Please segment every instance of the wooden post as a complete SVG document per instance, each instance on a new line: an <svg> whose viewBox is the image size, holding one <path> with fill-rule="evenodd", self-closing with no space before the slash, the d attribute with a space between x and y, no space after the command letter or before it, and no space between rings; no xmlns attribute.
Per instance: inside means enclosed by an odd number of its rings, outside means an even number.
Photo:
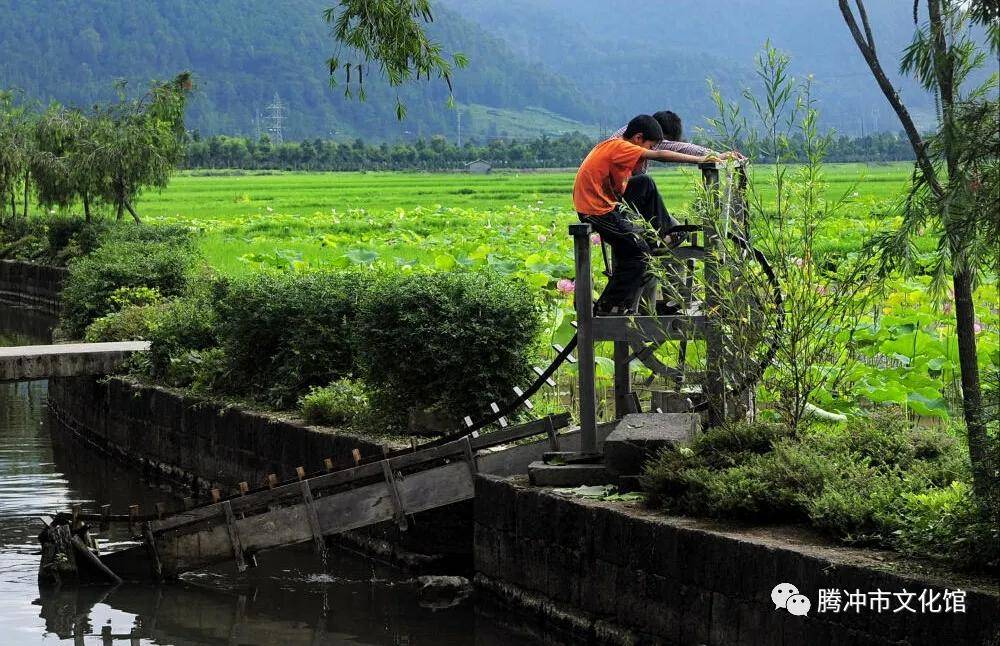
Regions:
<svg viewBox="0 0 1000 646"><path fill-rule="evenodd" d="M735 184L732 191L731 198L733 202L732 212L738 228L738 234L748 242L751 242L751 233L749 217L749 210L746 203L746 192L747 180L746 167L745 163L739 163L736 168L733 180Z"/></svg>
<svg viewBox="0 0 1000 646"><path fill-rule="evenodd" d="M722 424L727 416L725 390L725 380L723 372L722 336L716 321L718 304L719 276L718 264L724 262L724 242L715 228L715 224L710 217L706 217L703 226L704 243L706 252L704 273L705 289L705 313L707 320L705 343L706 347L707 370L704 386L705 390L704 394L708 402L708 426L713 427ZM720 188L719 165L715 163L698 164L702 172L704 185L710 202L708 208L710 212L720 212ZM727 223L722 222L723 230L728 229Z"/></svg>
<svg viewBox="0 0 1000 646"><path fill-rule="evenodd" d="M629 360L630 354L630 348L628 342L623 339L616 339L614 343L614 381L615 403L615 417L620 419L633 411Z"/></svg>
<svg viewBox="0 0 1000 646"><path fill-rule="evenodd" d="M595 357L593 333L593 309L590 225L585 223L569 224L569 233L574 237L575 277L575 297L578 347L581 442L580 449L581 453L597 453L595 362Z"/></svg>

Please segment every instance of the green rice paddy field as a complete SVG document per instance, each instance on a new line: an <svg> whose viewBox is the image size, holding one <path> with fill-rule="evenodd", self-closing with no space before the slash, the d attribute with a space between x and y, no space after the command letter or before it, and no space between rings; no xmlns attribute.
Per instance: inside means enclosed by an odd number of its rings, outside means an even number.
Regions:
<svg viewBox="0 0 1000 646"><path fill-rule="evenodd" d="M179 174L163 192L145 194L136 206L147 222L181 224L199 231L199 244L207 262L222 273L237 274L264 268L291 269L384 265L405 270L422 266L443 270L487 267L522 278L547 299L550 315L547 335L564 344L570 334L572 299L565 279L573 278L572 247L566 225L577 221L571 202L572 172L507 172L488 175L409 173L315 173L247 174L237 172ZM898 277L885 283L881 302L863 331L864 351L873 361L858 365L849 388L870 401L896 403L924 416L947 417L954 408L957 378L957 344L948 295L933 295L928 276ZM859 250L870 233L891 225L888 206L906 191L911 165L905 163L884 165L842 164L825 167L826 193L831 200L845 199L843 206L819 231L818 252L847 254ZM996 278L988 277L976 292L981 367L1000 362ZM701 177L697 169L661 168L653 172L670 212L684 221ZM756 166L754 182L765 205L772 201L771 167ZM857 400L853 396L838 400L820 398L822 406L847 410ZM917 242L922 252L933 249L936 241L930 236ZM599 362L598 371L606 387L610 382L609 368ZM878 363L887 356L893 359L886 367Z"/></svg>
<svg viewBox="0 0 1000 646"><path fill-rule="evenodd" d="M427 264L444 270L457 265L490 264L508 272L523 273L541 288L543 273L551 281L568 275L572 250L565 226L576 220L570 200L573 172L507 172L483 175L456 173L354 173L215 174L186 173L176 176L165 191L143 194L137 206L145 221L184 224L199 230L202 250L210 264L225 273L240 273L262 265L285 266L340 266L376 262L406 265ZM865 236L883 223L871 213L881 203L899 196L906 186L909 164L882 165L844 164L827 167L829 197L848 196L848 204L839 218L827 227L824 246L841 252L857 249ZM697 170L688 168L662 168L653 172L670 211L683 221L701 175ZM765 175L769 167L758 167L755 172Z"/></svg>

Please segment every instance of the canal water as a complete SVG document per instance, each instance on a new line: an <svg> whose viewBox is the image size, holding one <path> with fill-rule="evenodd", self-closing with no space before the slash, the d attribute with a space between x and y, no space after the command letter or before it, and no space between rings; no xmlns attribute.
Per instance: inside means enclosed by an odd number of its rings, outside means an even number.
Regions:
<svg viewBox="0 0 1000 646"><path fill-rule="evenodd" d="M470 599L449 607L419 601L416 582L394 569L340 551L321 564L309 545L263 553L258 566L238 575L230 566L187 575L179 582L111 587L91 586L57 590L40 590L37 584L39 516L67 510L76 502L93 509L108 502L116 512L136 502L148 509L156 502L169 500L173 494L167 488L142 479L140 475L91 451L49 419L46 413L47 382L0 383L0 646L65 643L84 644L158 644L167 645L252 644L284 646L330 644L473 644L484 646L507 644L559 643L561 639L493 607ZM0 346L49 343L52 323L29 312L0 306ZM128 536L101 535L102 547L124 544Z"/></svg>

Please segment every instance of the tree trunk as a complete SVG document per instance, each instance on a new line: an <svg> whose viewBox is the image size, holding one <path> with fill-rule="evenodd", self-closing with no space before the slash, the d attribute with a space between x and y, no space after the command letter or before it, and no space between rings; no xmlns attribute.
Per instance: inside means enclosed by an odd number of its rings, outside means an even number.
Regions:
<svg viewBox="0 0 1000 646"><path fill-rule="evenodd" d="M116 222L119 222L123 220L123 215L124 203L122 199L118 199L116 202Z"/></svg>
<svg viewBox="0 0 1000 646"><path fill-rule="evenodd" d="M89 194L87 191L83 191L82 196L85 218L86 223L92 222L91 206L90 205Z"/></svg>
<svg viewBox="0 0 1000 646"><path fill-rule="evenodd" d="M955 297L956 331L958 343L963 401L963 409L972 468L974 490L981 501L993 500L996 467L990 450L983 410L983 404L978 365L977 347L975 335L975 313L973 297L972 274L968 271L955 272L953 283Z"/></svg>
<svg viewBox="0 0 1000 646"><path fill-rule="evenodd" d="M859 50L869 67L877 83L899 119L909 140L916 157L916 160L933 192L939 197L944 193L937 176L926 150L926 145L919 133L909 113L882 67L876 53L874 41L866 39L872 37L863 3L857 0L864 23L865 34L863 35L847 0L838 0L841 12Z"/></svg>
<svg viewBox="0 0 1000 646"><path fill-rule="evenodd" d="M24 178L23 212L24 218L27 219L29 214L29 207L30 185L30 174L26 171Z"/></svg>
<svg viewBox="0 0 1000 646"><path fill-rule="evenodd" d="M10 199L11 215L11 222L16 222L17 217L16 206L15 188L12 185L9 195Z"/></svg>
<svg viewBox="0 0 1000 646"><path fill-rule="evenodd" d="M141 224L141 221L134 207L126 197L123 201L125 206L129 212L132 216L136 224Z"/></svg>

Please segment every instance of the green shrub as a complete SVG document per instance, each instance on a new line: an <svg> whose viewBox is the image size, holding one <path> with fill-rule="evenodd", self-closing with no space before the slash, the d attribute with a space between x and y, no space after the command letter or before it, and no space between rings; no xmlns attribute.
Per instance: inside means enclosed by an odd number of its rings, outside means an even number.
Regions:
<svg viewBox="0 0 1000 646"><path fill-rule="evenodd" d="M360 303L356 332L359 374L372 389L376 407L389 426L404 428L410 408L459 418L487 412L490 402L511 399L513 387L527 383L532 376L531 367L541 323L540 306L532 292L519 282L491 272L428 273L389 275L374 283Z"/></svg>
<svg viewBox="0 0 1000 646"><path fill-rule="evenodd" d="M62 294L63 313L62 324L69 335L79 338L91 322L113 311L116 307L111 297L121 288L134 288L145 287L155 289L165 297L179 296L186 286L188 273L194 264L194 253L189 243L180 241L175 244L154 244L138 241L115 240L105 243L90 254L71 263Z"/></svg>
<svg viewBox="0 0 1000 646"><path fill-rule="evenodd" d="M86 328L84 339L88 342L101 342L149 340L158 317L156 305L138 305L125 307L95 320Z"/></svg>
<svg viewBox="0 0 1000 646"><path fill-rule="evenodd" d="M234 280L217 303L219 338L228 358L232 392L251 395L279 407L291 407L311 386L322 386L352 374L354 365L352 332L360 293L370 281L368 274L356 272L309 272L305 273L261 273Z"/></svg>
<svg viewBox="0 0 1000 646"><path fill-rule="evenodd" d="M48 248L44 221L39 219L6 218L0 227L0 259L35 260L44 259L47 254Z"/></svg>
<svg viewBox="0 0 1000 646"><path fill-rule="evenodd" d="M190 386L198 375L196 368L204 362L201 354L219 346L216 313L209 295L202 290L193 290L184 297L167 302L157 309L149 335L150 347L148 354L150 375L170 385L179 386ZM212 384L221 386L222 380L206 380ZM215 360L223 354L219 351L212 355ZM225 287L220 285L216 288L221 290ZM207 383L202 383L203 388L207 388Z"/></svg>
<svg viewBox="0 0 1000 646"><path fill-rule="evenodd" d="M692 448L706 464L715 468L721 468L741 464L751 456L769 452L775 442L790 435L788 428L779 424L758 422L757 423L733 422L710 429L696 437Z"/></svg>
<svg viewBox="0 0 1000 646"><path fill-rule="evenodd" d="M697 437L688 448L664 450L645 466L642 482L651 503L673 512L760 522L765 521L806 522L843 542L895 548L905 552L946 561L960 567L997 568L1000 563L1000 529L976 503L969 488L970 470L967 450L945 429L913 428L899 411L884 411L837 426L815 424L792 435L787 429L770 425L735 423L709 430Z"/></svg>
<svg viewBox="0 0 1000 646"><path fill-rule="evenodd" d="M912 424L903 416L892 410L880 410L872 414L851 420L844 429L838 429L844 441L844 449L868 459L873 466L905 466L915 457L915 446L913 440Z"/></svg>
<svg viewBox="0 0 1000 646"><path fill-rule="evenodd" d="M163 371L163 380L172 385L187 387L192 392L208 394L218 392L225 389L225 384L229 377L226 354L222 349L217 347L210 347L202 349L186 349L169 357L169 363Z"/></svg>
<svg viewBox="0 0 1000 646"><path fill-rule="evenodd" d="M367 393L361 383L350 379L340 379L323 388L313 387L299 402L301 413L308 422L314 424L335 426L357 422L367 417L369 404Z"/></svg>
<svg viewBox="0 0 1000 646"><path fill-rule="evenodd" d="M995 572L1000 571L1000 526L984 507L978 504L969 485L962 482L956 482L946 487L903 494L897 525L896 547L907 553L944 559L965 568L980 568Z"/></svg>
<svg viewBox="0 0 1000 646"><path fill-rule="evenodd" d="M847 543L883 545L892 540L898 504L905 484L898 474L881 474L871 470L866 477L841 477L828 481L822 491L809 501L809 519L814 526Z"/></svg>

